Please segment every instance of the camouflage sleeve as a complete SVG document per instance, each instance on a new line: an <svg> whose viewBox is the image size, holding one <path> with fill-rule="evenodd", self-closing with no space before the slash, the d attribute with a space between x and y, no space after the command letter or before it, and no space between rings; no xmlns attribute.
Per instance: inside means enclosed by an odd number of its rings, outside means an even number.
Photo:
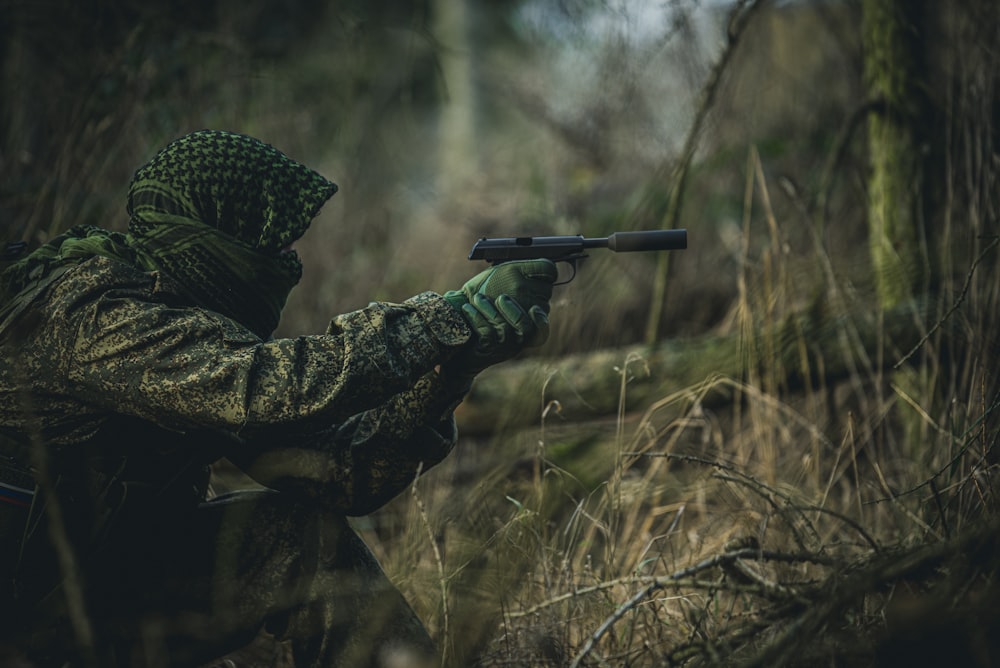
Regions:
<svg viewBox="0 0 1000 668"><path fill-rule="evenodd" d="M382 506L411 484L419 471L424 472L445 458L454 446L457 435L453 411L469 389L469 379L450 380L433 371L420 378L413 388L397 395L381 406L351 417L341 425L320 432L305 440L290 442L277 434L259 456L252 456L253 448L248 448L232 460L259 482L275 489L305 494L338 511L350 515L365 515Z"/></svg>
<svg viewBox="0 0 1000 668"><path fill-rule="evenodd" d="M414 386L415 382L445 360L472 335L459 314L438 295L426 292L401 304L377 303L337 318L326 334L262 342L236 323L212 312L191 308L179 308L107 292L95 301L51 313L52 321L61 320L60 364L66 383L62 389L93 410L129 414L171 429L215 429L252 439L255 431L279 425L293 430L314 430L342 423L354 415L376 407Z"/></svg>
<svg viewBox="0 0 1000 668"><path fill-rule="evenodd" d="M451 379L435 370L472 336L461 316L437 294L425 293L399 304L379 303L336 317L325 334L263 342L237 323L209 311L181 306L167 298L158 298L148 276L124 272L108 261L88 271L69 272L29 322L35 335L23 337L17 356L45 414L45 422L54 443L76 443L89 437L109 415L129 415L177 432L222 432L228 435L225 455L266 484L307 494L348 513L365 513L384 504L412 481L419 466L427 469L448 455L456 440L453 410L468 390L468 379Z"/></svg>

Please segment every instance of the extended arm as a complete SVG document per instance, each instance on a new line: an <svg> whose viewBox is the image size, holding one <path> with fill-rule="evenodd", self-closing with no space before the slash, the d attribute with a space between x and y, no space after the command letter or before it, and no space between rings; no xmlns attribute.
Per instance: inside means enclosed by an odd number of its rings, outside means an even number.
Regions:
<svg viewBox="0 0 1000 668"><path fill-rule="evenodd" d="M350 416L375 407L406 390L469 339L470 331L460 316L441 297L429 293L400 304L375 304L336 319L327 334L262 342L235 322L201 309L172 307L149 299L149 286L141 284L143 274L121 275L118 288L87 299L84 271L62 281L43 313L48 322L38 339L25 343L24 364L39 367L25 370L40 396L67 397L85 414L66 417L80 429L103 414L122 413L145 419L174 430L214 429L252 440L255 431L280 425L289 429L314 431L346 421ZM78 442L84 434L66 434L66 442Z"/></svg>

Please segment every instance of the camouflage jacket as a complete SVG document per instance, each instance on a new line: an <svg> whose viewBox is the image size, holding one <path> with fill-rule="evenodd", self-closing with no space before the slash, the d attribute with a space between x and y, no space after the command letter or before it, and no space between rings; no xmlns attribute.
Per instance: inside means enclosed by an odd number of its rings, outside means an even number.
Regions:
<svg viewBox="0 0 1000 668"><path fill-rule="evenodd" d="M453 411L468 389L468 380L444 378L435 368L472 336L461 317L438 295L426 292L401 304L379 303L334 318L325 334L264 341L237 323L218 314L186 304L168 277L99 256L76 265L34 294L24 295L0 328L0 441L26 448L44 442L52 459L80 447L111 448L141 466L132 470L162 471L164 466L206 465L223 455L269 487L305 494L348 515L365 514L379 507L411 483L419 466L428 469L449 453L456 439ZM124 419L132 425L127 442L99 438L106 426Z"/></svg>

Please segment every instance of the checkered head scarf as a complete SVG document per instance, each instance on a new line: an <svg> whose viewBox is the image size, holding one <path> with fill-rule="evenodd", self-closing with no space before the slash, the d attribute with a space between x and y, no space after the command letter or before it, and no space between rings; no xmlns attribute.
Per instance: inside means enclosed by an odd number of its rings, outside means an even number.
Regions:
<svg viewBox="0 0 1000 668"><path fill-rule="evenodd" d="M176 281L194 302L237 320L263 338L268 338L276 327L289 292L301 278L302 264L290 245L304 233L325 202L338 190L335 184L267 144L249 136L205 129L174 140L135 173L128 192L128 244L141 256Z"/></svg>

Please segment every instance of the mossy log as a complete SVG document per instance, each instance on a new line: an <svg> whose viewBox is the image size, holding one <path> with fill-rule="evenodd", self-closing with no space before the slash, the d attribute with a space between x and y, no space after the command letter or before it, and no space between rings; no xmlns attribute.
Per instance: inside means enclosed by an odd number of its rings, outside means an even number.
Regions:
<svg viewBox="0 0 1000 668"><path fill-rule="evenodd" d="M712 405L730 401L737 384L712 382L721 377L758 384L767 390L777 392L831 383L854 374L870 375L879 363L891 365L904 358L926 332L926 301L908 303L882 315L874 312L861 312L837 318L820 309L788 317L784 321L746 333L735 333L582 353L554 359L523 359L492 367L477 378L469 395L456 412L460 430L466 435L483 435L540 424L544 416L557 411L562 421L586 421L614 415L620 410L637 411L676 395Z"/></svg>

